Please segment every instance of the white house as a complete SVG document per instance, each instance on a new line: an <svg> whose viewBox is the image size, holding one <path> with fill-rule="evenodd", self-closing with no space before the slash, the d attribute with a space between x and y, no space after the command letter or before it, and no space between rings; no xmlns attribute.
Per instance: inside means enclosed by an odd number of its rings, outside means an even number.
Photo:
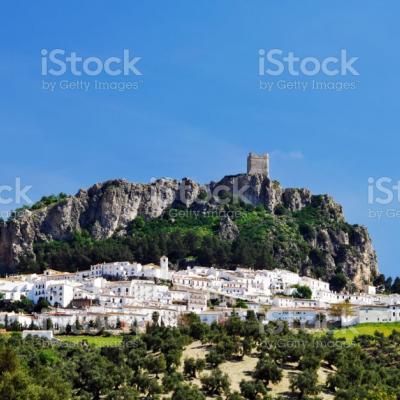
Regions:
<svg viewBox="0 0 400 400"><path fill-rule="evenodd" d="M53 280L43 281L39 280L41 281L36 282L30 293L28 297L34 302L37 303L40 298L46 299L51 306L67 307L74 298L74 290L82 284L74 281L59 280Z"/></svg>
<svg viewBox="0 0 400 400"><path fill-rule="evenodd" d="M317 322L320 315L326 313L326 310L322 309L314 308L289 308L280 308L274 307L267 311L266 320L269 321L286 321L290 325L296 322L302 324L313 325Z"/></svg>
<svg viewBox="0 0 400 400"><path fill-rule="evenodd" d="M303 276L300 280L300 285L304 285L309 287L312 291L312 292L317 291L323 291L328 292L330 289L329 283L324 281Z"/></svg>
<svg viewBox="0 0 400 400"><path fill-rule="evenodd" d="M398 304L389 306L385 305L365 306L361 306L358 311L359 323L368 323L373 322L371 323L390 322L400 322L400 305Z"/></svg>
<svg viewBox="0 0 400 400"><path fill-rule="evenodd" d="M18 279L14 280L6 279L2 279L0 282L0 293L2 293L5 300L16 301L20 300L23 297L27 297L31 291L34 285L33 283L24 280Z"/></svg>
<svg viewBox="0 0 400 400"><path fill-rule="evenodd" d="M33 315L27 314L20 314L12 312L9 313L5 312L0 312L0 324L4 326L10 325L15 322L26 328L30 326L32 322L36 320Z"/></svg>
<svg viewBox="0 0 400 400"><path fill-rule="evenodd" d="M324 304L317 300L311 299L305 299L289 297L274 297L272 300L272 304L274 307L287 308L301 308L308 307L306 308L316 307L320 307Z"/></svg>
<svg viewBox="0 0 400 400"><path fill-rule="evenodd" d="M371 295L376 295L376 287L374 286L368 285L364 285L364 288L363 289L366 294Z"/></svg>

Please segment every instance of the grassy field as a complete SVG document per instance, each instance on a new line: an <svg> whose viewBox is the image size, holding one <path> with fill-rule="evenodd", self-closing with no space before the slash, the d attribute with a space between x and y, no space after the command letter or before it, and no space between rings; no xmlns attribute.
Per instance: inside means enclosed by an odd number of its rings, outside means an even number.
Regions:
<svg viewBox="0 0 400 400"><path fill-rule="evenodd" d="M337 338L343 338L350 342L358 335L373 335L375 331L381 332L386 336L391 334L394 329L400 331L400 323L372 323L360 324L352 327L340 329L334 331L334 336Z"/></svg>
<svg viewBox="0 0 400 400"><path fill-rule="evenodd" d="M71 343L78 344L85 340L90 344L92 344L98 347L111 346L119 346L122 342L122 336L112 336L108 337L96 336L80 335L72 336L74 335L68 336L61 335L56 337L58 340Z"/></svg>

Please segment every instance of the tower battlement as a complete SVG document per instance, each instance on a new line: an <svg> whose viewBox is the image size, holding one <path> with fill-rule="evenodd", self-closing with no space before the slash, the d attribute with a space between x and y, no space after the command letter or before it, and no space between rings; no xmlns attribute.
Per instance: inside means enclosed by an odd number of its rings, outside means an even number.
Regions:
<svg viewBox="0 0 400 400"><path fill-rule="evenodd" d="M247 158L247 174L251 175L258 174L265 175L263 176L269 177L269 154L267 153L260 155L258 155L254 153L249 153L248 157Z"/></svg>

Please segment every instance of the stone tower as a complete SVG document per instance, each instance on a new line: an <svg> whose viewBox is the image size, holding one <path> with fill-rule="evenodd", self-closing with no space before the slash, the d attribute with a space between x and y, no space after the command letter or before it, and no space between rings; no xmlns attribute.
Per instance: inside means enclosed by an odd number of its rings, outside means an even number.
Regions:
<svg viewBox="0 0 400 400"><path fill-rule="evenodd" d="M247 158L247 174L251 175L258 174L265 175L263 176L269 177L269 155L270 154L266 153L260 156L250 152Z"/></svg>

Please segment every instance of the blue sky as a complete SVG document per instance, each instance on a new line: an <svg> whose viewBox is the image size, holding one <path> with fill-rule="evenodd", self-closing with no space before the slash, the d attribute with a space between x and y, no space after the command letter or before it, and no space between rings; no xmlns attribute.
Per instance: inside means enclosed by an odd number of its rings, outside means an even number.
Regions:
<svg viewBox="0 0 400 400"><path fill-rule="evenodd" d="M271 176L286 186L306 186L316 193L329 193L342 204L348 221L368 226L378 255L381 271L389 275L398 275L397 253L400 230L400 219L386 214L380 219L369 217L369 208L383 211L400 209L397 199L386 206L367 203L368 177L390 177L394 182L400 179L397 154L400 146L398 93L400 88L398 40L400 32L398 21L400 6L397 1L345 1L332 3L311 1L206 1L164 1L79 2L17 1L3 4L0 19L0 83L0 131L2 142L2 154L0 158L0 185L13 185L16 177L21 177L22 184L31 185L30 196L34 201L46 194L64 192L73 193L96 182L118 177L143 182L159 176L177 177L189 176L201 182L218 179L225 174L244 172L248 151L271 153ZM270 92L259 90L258 53L259 48L292 52L301 57L311 56L320 59L339 55L342 48L358 59L355 64L360 76L335 77L335 81L357 81L355 90L292 91L275 89ZM65 90L47 91L42 88L42 79L55 81L84 79L93 83L93 77L77 77L70 74L60 77L42 77L41 72L41 49L64 49L67 53L75 52L84 57L120 57L125 48L141 58L137 65L144 75L117 78L122 81L138 81L139 88L133 91ZM284 75L279 78L285 81L306 78ZM109 82L116 79L103 74L98 79ZM11 204L1 206L3 210L18 206ZM318 75L316 79L327 81L329 77Z"/></svg>

